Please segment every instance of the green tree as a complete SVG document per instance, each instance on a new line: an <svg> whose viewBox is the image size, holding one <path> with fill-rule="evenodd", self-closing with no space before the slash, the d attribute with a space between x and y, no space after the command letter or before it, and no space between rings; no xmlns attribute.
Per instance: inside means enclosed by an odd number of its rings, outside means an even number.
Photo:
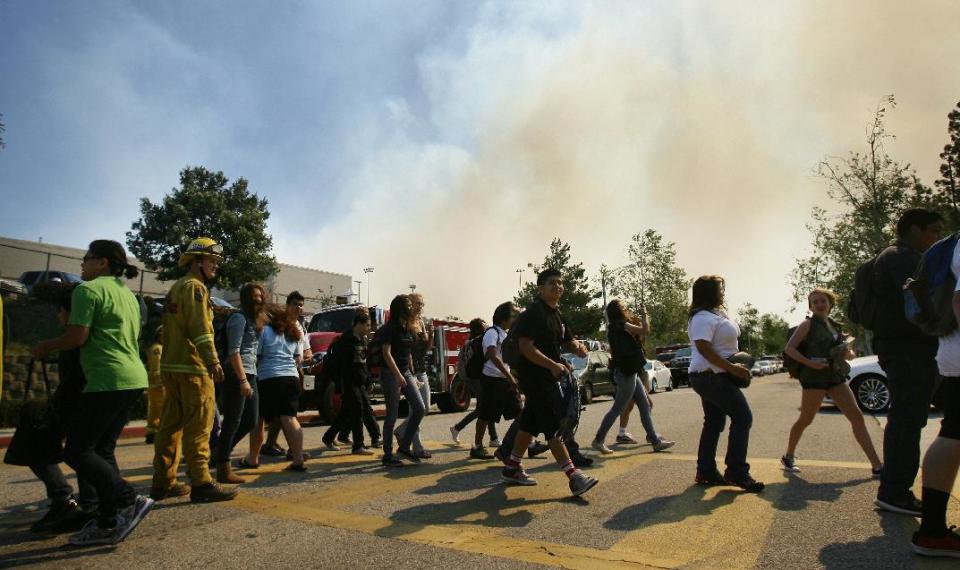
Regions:
<svg viewBox="0 0 960 570"><path fill-rule="evenodd" d="M159 203L153 203L147 198L141 198L141 216L127 233L127 244L131 252L150 270L158 271L158 277L162 280L176 279L184 273L176 264L181 253L192 239L203 236L213 238L224 246L224 259L217 276L218 287L226 288L237 287L246 281L263 281L278 271L277 262L271 253L272 239L266 230L266 222L269 217L267 200L249 192L247 181L241 177L231 183L221 171L213 172L203 167L187 167L180 172L180 187L176 188Z"/></svg>
<svg viewBox="0 0 960 570"><path fill-rule="evenodd" d="M759 332L763 349L763 354L778 354L782 352L787 342L788 338L789 325L784 319L777 315L770 313L765 313L760 317Z"/></svg>
<svg viewBox="0 0 960 570"><path fill-rule="evenodd" d="M653 347L687 341L686 329L688 304L688 293L692 282L687 276L685 270L677 265L675 243L666 241L656 230L648 229L632 236L627 252L631 263L611 276L611 293L620 296L632 311L637 312L641 306L645 307L651 326L651 334L645 343ZM606 268L600 270L605 273Z"/></svg>
<svg viewBox="0 0 960 570"><path fill-rule="evenodd" d="M950 139L939 156L943 162L940 167L940 178L934 182L937 197L942 203L947 214L948 223L954 231L960 229L960 189L958 185L960 181L960 103L948 114L948 135Z"/></svg>
<svg viewBox="0 0 960 570"><path fill-rule="evenodd" d="M746 303L737 311L738 322L740 329L739 345L741 349L755 355L761 350L763 346L761 334L761 318L758 309L750 303Z"/></svg>
<svg viewBox="0 0 960 570"><path fill-rule="evenodd" d="M538 273L546 268L555 268L561 272L564 284L564 293L559 305L565 318L574 335L592 338L597 336L602 320L602 309L594 303L600 298L600 292L592 287L582 263L572 263L569 245L558 238L553 238L548 252L542 264L533 266L533 273ZM535 282L526 282L517 294L513 301L522 308L527 306L536 298L538 291Z"/></svg>
<svg viewBox="0 0 960 570"><path fill-rule="evenodd" d="M819 286L831 289L840 296L839 306L843 307L852 288L856 268L895 240L895 223L905 209L918 206L935 207L932 190L921 183L910 165L897 162L886 153L884 143L895 136L885 130L884 119L887 109L896 107L891 95L886 105L878 108L868 129L865 152L852 152L843 158L826 159L819 164L814 172L828 184L828 195L840 206L836 212L829 212L821 208L813 208L813 222L807 225L813 236L812 255L798 260L790 278L794 301L803 301L812 288Z"/></svg>

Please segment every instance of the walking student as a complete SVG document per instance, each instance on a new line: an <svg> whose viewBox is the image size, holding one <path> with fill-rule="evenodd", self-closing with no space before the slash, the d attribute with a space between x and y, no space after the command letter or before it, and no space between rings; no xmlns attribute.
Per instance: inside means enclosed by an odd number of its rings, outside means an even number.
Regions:
<svg viewBox="0 0 960 570"><path fill-rule="evenodd" d="M210 502L232 500L237 494L236 488L224 488L215 483L209 471L210 440L215 410L215 395L214 382L223 382L224 372L215 349L212 306L206 284L215 277L223 256L223 248L211 238L200 237L192 241L178 260L179 267L187 271L186 275L175 282L168 293L164 304L163 327L163 351L160 366L166 397L159 427L155 440L154 472L151 497L158 500L189 494L192 502ZM178 484L176 480L181 452L192 487Z"/></svg>
<svg viewBox="0 0 960 570"><path fill-rule="evenodd" d="M431 389L426 369L426 358L427 352L433 343L434 333L431 321L423 318L423 311L425 304L422 295L418 293L413 293L408 296L411 302L413 314L411 319L414 325L414 339L411 351L411 356L414 375L416 380L417 388L420 393L424 408L424 415L428 414L431 403ZM421 459L428 459L433 456L423 447L419 428L412 441L414 454ZM396 428L396 435L398 439L402 439L409 422L409 417Z"/></svg>
<svg viewBox="0 0 960 570"><path fill-rule="evenodd" d="M540 272L537 278L538 296L518 318L513 327L513 332L518 338L520 357L517 368L520 386L526 396L526 403L516 422L518 429L512 452L501 474L502 481L522 485L536 485L536 480L527 475L521 464L522 458L535 435L543 433L556 461L569 480L569 487L573 496L580 496L595 486L598 481L580 471L573 463L560 435L562 427L555 405L560 380L573 372L561 356L563 349L583 357L587 354L586 348L574 339L558 308L564 290L561 273L557 269L549 268Z"/></svg>
<svg viewBox="0 0 960 570"><path fill-rule="evenodd" d="M312 352L304 321L304 315L305 297L298 291L294 291L287 295L286 304L287 310L291 312L301 333L300 341L301 349L301 361L304 366L309 366L312 361ZM280 447L278 443L281 427L279 420L275 420L269 423L266 443L261 447L260 454L269 456L280 457L285 456L292 461L291 452ZM301 368L301 381L303 372ZM305 454L308 459L309 454Z"/></svg>
<svg viewBox="0 0 960 570"><path fill-rule="evenodd" d="M938 240L942 231L943 219L938 213L924 209L908 209L897 221L897 242L880 253L874 263L873 287L878 307L874 329L873 348L886 375L890 398L890 406L884 431L883 450L883 470L875 504L880 508L891 512L920 517L922 505L911 490L917 475L920 463L920 438L922 429L926 424L937 375L937 338L925 334L917 327L906 320L903 301L903 286L906 280L914 276L922 254Z"/></svg>
<svg viewBox="0 0 960 570"><path fill-rule="evenodd" d="M478 402L478 413L474 443L469 456L476 459L493 459L494 455L488 453L483 444L483 439L488 426L494 426L502 417L505 409L515 401L519 392L519 387L511 372L509 365L503 361L501 351L502 344L519 312L513 302L505 302L496 307L491 321L495 324L484 332L482 339L482 348L485 359L482 372L480 392L484 395Z"/></svg>
<svg viewBox="0 0 960 570"><path fill-rule="evenodd" d="M743 393L733 378L750 379L750 370L739 364L733 364L727 359L738 352L739 326L727 316L724 305L725 283L721 276L700 276L693 284L691 307L689 313L688 333L692 347L689 369L690 384L701 399L704 415L704 422L700 437L695 482L700 485L733 485L750 492L761 492L765 485L753 479L747 461L747 453L753 414ZM728 416L731 422L725 461L727 471L721 476L716 464L717 446Z"/></svg>
<svg viewBox="0 0 960 570"><path fill-rule="evenodd" d="M277 420L290 447L288 456L291 462L284 470L295 472L307 472L303 450L303 433L297 417L299 409L299 398L302 391L301 344L301 330L297 323L295 314L279 304L268 307L269 324L263 327L258 344L257 380L260 400L260 419L251 434L249 449L250 453L246 460L246 466L256 467L259 463L259 453L263 430L263 424Z"/></svg>
<svg viewBox="0 0 960 570"><path fill-rule="evenodd" d="M81 264L82 282L73 291L67 331L59 337L39 343L34 349L34 356L39 359L52 352L79 348L81 365L86 383L76 402L76 409L65 418L66 441L64 459L82 481L88 481L95 487L98 500L98 515L68 540L73 545L115 544L125 539L149 511L153 503L151 499L137 494L131 485L121 478L115 456L116 443L127 421L130 408L139 400L148 384L146 371L139 355L140 308L135 295L121 282L121 277L134 278L139 271L129 264L123 247L115 241L96 240L91 242Z"/></svg>
<svg viewBox="0 0 960 570"><path fill-rule="evenodd" d="M923 462L922 491L922 517L919 530L912 536L912 549L920 555L960 558L960 536L953 525L948 527L946 520L947 508L960 466L960 330L956 329L949 334L939 338L936 360L942 380L934 401L943 412L943 418L938 436L927 450ZM960 276L960 243L954 251L950 268L954 277ZM954 314L960 317L960 280L953 293L952 308Z"/></svg>
<svg viewBox="0 0 960 570"><path fill-rule="evenodd" d="M29 465L30 469L45 486L50 505L49 511L29 528L33 533L59 533L79 530L90 520L96 517L98 499L95 487L84 477L78 476L77 487L80 494L74 495L73 489L65 477L58 463ZM53 406L57 425L61 431L72 413L76 411L79 398L86 384L80 361L80 350L76 348L58 351L58 374L60 380L53 395ZM59 308L58 319L64 328L68 326L72 305L73 286L62 291L58 299Z"/></svg>
<svg viewBox="0 0 960 570"><path fill-rule="evenodd" d="M808 306L812 315L799 325L789 340L785 349L786 354L802 365L800 376L802 391L800 416L790 430L786 453L780 459L785 472L800 472L796 464L795 451L804 431L812 422L819 410L825 395L829 395L850 423L856 440L870 461L874 478L879 478L882 470L882 465L866 427L863 416L846 381L846 372L838 362L852 359L854 355L841 331L839 324L828 316L836 304L837 297L832 291L817 287L808 296Z"/></svg>
<svg viewBox="0 0 960 570"><path fill-rule="evenodd" d="M641 313L641 317L634 316L620 300L613 300L606 306L607 334L611 352L611 364L616 390L612 406L602 420L591 447L606 455L614 452L604 442L610 429L628 408L631 401L638 407L642 423L646 431L648 440L652 443L655 452L663 451L673 446L674 442L668 441L657 433L653 424L649 397L640 377L646 363L641 341L649 334L650 328L645 313Z"/></svg>
<svg viewBox="0 0 960 570"><path fill-rule="evenodd" d="M413 319L413 305L408 295L397 295L390 303L390 321L376 333L381 338L383 366L381 370L380 380L386 404L386 416L383 428L383 441L384 455L381 462L387 467L398 467L404 463L393 454L393 440L396 435L394 429L399 412L399 401L401 394L406 398L408 405L407 429L397 444L397 453L416 465L422 460L410 449L424 414L424 405L413 370L411 353L414 342L414 334L417 329Z"/></svg>
<svg viewBox="0 0 960 570"><path fill-rule="evenodd" d="M221 429L215 450L216 478L219 483L239 484L247 481L233 474L230 459L231 453L239 441L248 435L259 420L259 394L257 378L257 358L260 336L267 319L265 308L266 291L259 284L247 283L240 290L241 311L232 313L225 324L226 348L224 373L225 379L219 386L221 411L223 415Z"/></svg>
<svg viewBox="0 0 960 570"><path fill-rule="evenodd" d="M469 336L458 356L457 374L464 378L468 389L477 401L473 410L468 413L455 424L449 428L453 442L460 445L460 433L473 421L478 418L482 397L482 378L473 378L468 374L466 366L469 350L481 349L482 337L487 328L486 322L480 318L474 318L469 323ZM490 436L490 445L497 448L500 444L495 423L487 425L487 430Z"/></svg>
<svg viewBox="0 0 960 570"><path fill-rule="evenodd" d="M364 397L368 385L367 352L366 338L371 329L371 321L369 313L365 307L359 307L354 317L352 328L335 340L331 347L331 353L323 364L333 366L329 376L341 385L341 409L335 421L324 434L323 441L328 449L334 451L339 449L334 442L334 438L345 429L352 433L352 453L358 455L373 455L372 451L364 447L363 424L362 420Z"/></svg>

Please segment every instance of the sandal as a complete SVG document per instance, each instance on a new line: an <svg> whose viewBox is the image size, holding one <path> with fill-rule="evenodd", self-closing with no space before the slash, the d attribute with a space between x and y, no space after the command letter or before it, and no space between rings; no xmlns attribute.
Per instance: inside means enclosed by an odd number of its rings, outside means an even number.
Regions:
<svg viewBox="0 0 960 570"><path fill-rule="evenodd" d="M248 469L255 469L259 468L260 464L252 464L247 461L246 457L242 457L244 458L239 459L237 463L239 468Z"/></svg>
<svg viewBox="0 0 960 570"><path fill-rule="evenodd" d="M292 463L284 468L283 471L296 472L306 472L308 467L304 464L297 465Z"/></svg>

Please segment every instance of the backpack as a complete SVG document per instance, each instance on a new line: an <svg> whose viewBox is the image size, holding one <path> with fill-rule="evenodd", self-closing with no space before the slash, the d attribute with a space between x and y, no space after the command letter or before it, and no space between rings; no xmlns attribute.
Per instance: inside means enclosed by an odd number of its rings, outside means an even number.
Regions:
<svg viewBox="0 0 960 570"><path fill-rule="evenodd" d="M342 335L331 343L324 354L317 379L320 383L325 384L329 382L334 384L335 389L335 393L342 393L343 384L342 381L342 367L340 346Z"/></svg>
<svg viewBox="0 0 960 570"><path fill-rule="evenodd" d="M854 283L854 288L849 295L846 312L849 321L862 326L867 329L874 329L877 322L877 315L879 308L879 300L874 286L875 274L875 263L878 257L875 256L859 266L855 272Z"/></svg>
<svg viewBox="0 0 960 570"><path fill-rule="evenodd" d="M784 349L781 354L784 367L785 367L790 378L799 379L803 365L788 355ZM787 337L789 343L789 339L792 338L799 325L789 328ZM796 347L802 354L806 347L805 341Z"/></svg>
<svg viewBox="0 0 960 570"><path fill-rule="evenodd" d="M486 361L482 346L483 337L487 331L469 340L464 346L464 350L466 358L464 366L464 371L467 378L479 379L482 375L483 367Z"/></svg>
<svg viewBox="0 0 960 570"><path fill-rule="evenodd" d="M227 350L227 323L234 314L243 313L239 310L232 310L226 309L224 310L218 310L214 311L213 325L215 350L222 366L226 367L226 362L228 357ZM245 315L243 320L247 321Z"/></svg>
<svg viewBox="0 0 960 570"><path fill-rule="evenodd" d="M368 368L374 368L384 366L383 353L384 338L387 334L386 330L389 324L384 324L376 331L373 338L370 342L367 348L367 362Z"/></svg>
<svg viewBox="0 0 960 570"><path fill-rule="evenodd" d="M513 327L508 332L506 337L501 344L501 358L511 368L519 366L522 359L519 347L519 336L513 332L515 327Z"/></svg>
<svg viewBox="0 0 960 570"><path fill-rule="evenodd" d="M932 336L945 336L958 328L952 305L957 279L951 268L953 258L960 232L938 241L923 254L914 279L908 279L904 287L904 306L906 319L925 333Z"/></svg>

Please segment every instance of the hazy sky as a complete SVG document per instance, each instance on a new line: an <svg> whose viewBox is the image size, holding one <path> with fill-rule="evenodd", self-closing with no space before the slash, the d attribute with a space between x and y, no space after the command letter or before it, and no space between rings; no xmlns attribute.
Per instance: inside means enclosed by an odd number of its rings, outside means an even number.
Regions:
<svg viewBox="0 0 960 570"><path fill-rule="evenodd" d="M372 300L383 303L415 282L435 315L484 316L517 291L517 268L542 259L553 236L563 238L594 275L601 264L623 265L629 236L652 226L677 244L680 261L690 275L724 274L733 309L750 300L761 310L786 314L793 309L786 277L810 240L805 227L812 205L826 205L824 184L811 173L819 159L862 148L866 126L885 95L895 94L899 104L887 124L898 137L888 150L932 185L946 136L946 115L959 99L960 3L952 1L652 2L36 2L11 0L0 4L0 109L6 124L6 149L0 152L0 235L83 247L92 238L124 239L143 195L157 200L178 183L179 169L196 164L248 179L252 190L269 199L277 259L363 277L362 268L373 265Z"/></svg>

